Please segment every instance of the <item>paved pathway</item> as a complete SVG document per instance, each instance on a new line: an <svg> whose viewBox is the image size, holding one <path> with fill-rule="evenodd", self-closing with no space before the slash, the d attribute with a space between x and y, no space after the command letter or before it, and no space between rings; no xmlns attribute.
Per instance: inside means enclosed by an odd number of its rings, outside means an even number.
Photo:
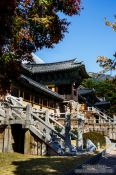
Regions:
<svg viewBox="0 0 116 175"><path fill-rule="evenodd" d="M116 175L116 146L110 153L106 153L99 161L100 162L96 162L98 163L93 165L92 164L88 164L83 166L82 169L77 169L70 175Z"/></svg>
<svg viewBox="0 0 116 175"><path fill-rule="evenodd" d="M93 165L88 165L84 168L89 172L85 173L89 175L95 174L104 175L116 175L116 150L111 151L110 153L106 153L106 155L105 155L101 158L97 164Z"/></svg>

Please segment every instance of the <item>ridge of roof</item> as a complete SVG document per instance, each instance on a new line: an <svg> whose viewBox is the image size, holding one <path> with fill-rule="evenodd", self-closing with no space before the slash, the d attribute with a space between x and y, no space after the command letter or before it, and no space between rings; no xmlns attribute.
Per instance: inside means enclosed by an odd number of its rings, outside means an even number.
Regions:
<svg viewBox="0 0 116 175"><path fill-rule="evenodd" d="M71 70L76 68L79 67L83 66L83 64L80 64L83 62L78 62L74 61L77 59L72 59L74 60L70 60L61 62L50 63L42 64L26 64L21 66L26 70L27 70L32 73L41 73L54 72L58 71L69 70L69 69Z"/></svg>
<svg viewBox="0 0 116 175"><path fill-rule="evenodd" d="M110 106L110 101L98 101L100 102L97 102L93 105L108 105L109 104Z"/></svg>
<svg viewBox="0 0 116 175"><path fill-rule="evenodd" d="M81 85L79 86L79 90L90 90L95 91L95 89L93 88L83 87L85 86Z"/></svg>
<svg viewBox="0 0 116 175"><path fill-rule="evenodd" d="M61 61L59 61L48 63L40 63L42 64L38 63L37 64L35 63L29 64L25 64L25 65L29 66L27 65L32 66L36 66L40 65L38 66L50 65L57 64L70 62L75 63L74 61L77 59L75 58L73 59ZM82 63L80 62L75 62L78 64Z"/></svg>

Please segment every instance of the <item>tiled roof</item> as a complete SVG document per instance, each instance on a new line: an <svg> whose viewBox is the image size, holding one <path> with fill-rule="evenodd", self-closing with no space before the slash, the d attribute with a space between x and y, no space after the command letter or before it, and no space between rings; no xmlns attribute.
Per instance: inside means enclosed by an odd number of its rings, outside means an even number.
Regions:
<svg viewBox="0 0 116 175"><path fill-rule="evenodd" d="M95 106L104 105L110 105L110 102L108 101L99 101L101 102L97 102L93 105Z"/></svg>
<svg viewBox="0 0 116 175"><path fill-rule="evenodd" d="M79 95L85 95L95 93L95 90L93 89L86 88L82 86L79 88Z"/></svg>
<svg viewBox="0 0 116 175"><path fill-rule="evenodd" d="M36 91L42 92L54 97L55 98L61 100L63 100L63 97L57 93L50 90L50 89L43 85L39 83L38 83L30 78L27 77L23 75L20 76L20 81L24 84L28 85L35 89L36 89Z"/></svg>
<svg viewBox="0 0 116 175"><path fill-rule="evenodd" d="M76 59L71 59L73 60L69 60L60 62L49 63L41 64L29 64L23 65L23 68L26 69L32 73L40 73L51 72L65 70L69 70L70 68L70 70L80 67L85 66L80 62L76 62Z"/></svg>

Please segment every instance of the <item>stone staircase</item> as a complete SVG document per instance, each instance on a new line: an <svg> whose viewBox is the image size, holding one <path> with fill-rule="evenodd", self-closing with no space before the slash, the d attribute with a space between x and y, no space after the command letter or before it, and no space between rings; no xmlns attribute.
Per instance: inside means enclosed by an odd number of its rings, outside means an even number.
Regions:
<svg viewBox="0 0 116 175"><path fill-rule="evenodd" d="M65 127L58 122L51 116L50 115L48 111L36 110L38 109L32 108L30 104L26 104L28 105L26 107L22 105L22 100L21 98L17 98L9 95L9 96L6 97L6 101L5 103L1 103L0 108L0 125L4 125L21 124L23 127L24 128L28 129L35 135L40 139L49 147L59 155L72 154L76 154L76 147L74 151L74 147L70 144L67 143L65 135ZM55 125L59 127L61 131L59 132L55 129ZM74 136L72 137L78 138L72 133L70 131L70 136L71 134ZM70 150L68 153L65 148L70 148L67 150ZM72 150L73 148L73 152Z"/></svg>
<svg viewBox="0 0 116 175"><path fill-rule="evenodd" d="M103 112L98 109L94 107L88 107L88 111L92 113L91 114L95 114L96 117L96 113L98 117L97 119L93 116L95 115L93 115L92 119L86 119L85 126L85 131L83 132L93 131L100 132L106 136L110 138L108 139L116 140L116 121L115 116L112 118Z"/></svg>
<svg viewBox="0 0 116 175"><path fill-rule="evenodd" d="M114 119L109 116L103 112L98 109L94 107L88 107L88 111L92 111L94 113L98 114L98 116L106 121L106 122L113 123L115 122Z"/></svg>

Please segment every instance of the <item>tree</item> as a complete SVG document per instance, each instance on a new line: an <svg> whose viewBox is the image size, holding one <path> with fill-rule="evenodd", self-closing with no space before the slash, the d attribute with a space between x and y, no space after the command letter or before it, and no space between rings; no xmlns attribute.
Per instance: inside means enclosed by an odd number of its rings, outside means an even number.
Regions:
<svg viewBox="0 0 116 175"><path fill-rule="evenodd" d="M116 52L113 56L115 57L112 59L105 56L98 56L97 62L99 63L100 67L104 68L103 69L102 73L103 71L104 73L109 71L116 70ZM109 25L116 33L116 21L113 23L109 21L105 18L105 23L108 27ZM115 18L116 20L116 15Z"/></svg>
<svg viewBox="0 0 116 175"><path fill-rule="evenodd" d="M31 52L33 52L44 47L51 48L60 41L64 38L64 33L68 31L69 22L65 19L61 19L58 14L60 12L70 16L75 15L80 13L80 0L13 0L9 0L7 4L7 0L5 0L0 2L0 7L4 9L0 14L0 74L2 74L1 88L1 92L8 90L8 83L10 88L10 82L17 77L20 73L20 69L22 60L31 60ZM11 70L11 67L16 68Z"/></svg>
<svg viewBox="0 0 116 175"><path fill-rule="evenodd" d="M4 12L3 14L8 23L5 22L5 24L2 29L5 29L0 32L2 35L4 30L5 40L5 47L7 43L7 49L12 49L16 50L18 49L23 52L31 52L38 48L48 47L53 47L53 45L58 43L59 41L63 39L64 35L64 34L67 30L69 24L66 19L60 19L58 15L58 12L62 12L67 15L71 16L79 13L80 11L80 0L27 0L18 0L20 1L16 1L17 3L17 7L16 5L15 12L11 9L13 8L11 4L6 5L7 9L5 14ZM12 22L10 26L8 20L12 19ZM15 14L12 18L11 17L11 12ZM11 36L7 34L8 35L5 34L10 32ZM8 48L8 46L12 46L13 47ZM4 46L3 49L4 51Z"/></svg>
<svg viewBox="0 0 116 175"><path fill-rule="evenodd" d="M110 115L111 115L115 114L116 116L116 78L103 80L98 78L99 79L95 78L89 78L91 79L87 79L83 81L83 86L91 89L94 88L96 91L96 95L99 97L105 97L106 100L110 101L111 105L109 109L107 109L107 113Z"/></svg>
<svg viewBox="0 0 116 175"><path fill-rule="evenodd" d="M105 72L116 70L116 53L112 56L114 56L114 59L109 58L105 56L98 56L97 59L98 57L97 62L100 64L98 65L104 69L100 72L103 73L107 73Z"/></svg>

